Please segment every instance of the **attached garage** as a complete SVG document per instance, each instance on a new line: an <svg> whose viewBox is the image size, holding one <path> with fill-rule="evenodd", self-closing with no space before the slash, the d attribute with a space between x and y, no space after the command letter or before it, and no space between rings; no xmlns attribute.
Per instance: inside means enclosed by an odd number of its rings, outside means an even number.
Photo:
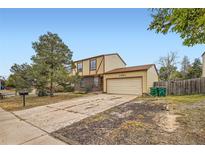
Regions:
<svg viewBox="0 0 205 154"><path fill-rule="evenodd" d="M149 64L151 65L146 65L130 67L126 67L112 70L106 73L105 72L104 79L103 90L105 93L116 94L124 94L137 95L141 95L144 93L149 93L150 86L151 87L152 87L154 82L157 81L158 81L158 74L156 68L154 64Z"/></svg>
<svg viewBox="0 0 205 154"><path fill-rule="evenodd" d="M133 77L135 78L128 78L108 79L107 82L107 93L122 94L134 94L141 95L142 93L142 78L137 78Z"/></svg>

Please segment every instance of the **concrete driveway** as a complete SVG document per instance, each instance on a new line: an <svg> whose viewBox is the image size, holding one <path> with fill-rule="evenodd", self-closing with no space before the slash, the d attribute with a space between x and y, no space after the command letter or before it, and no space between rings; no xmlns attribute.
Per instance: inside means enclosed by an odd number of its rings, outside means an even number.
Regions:
<svg viewBox="0 0 205 154"><path fill-rule="evenodd" d="M64 101L59 103L48 105L37 107L25 110L13 112L16 116L30 124L48 133L48 134L64 127L70 125L83 119L96 114L104 111L113 107L130 101L136 98L136 96L130 95L113 95L103 94L99 94L97 95L92 95L84 97L72 99L73 100Z"/></svg>

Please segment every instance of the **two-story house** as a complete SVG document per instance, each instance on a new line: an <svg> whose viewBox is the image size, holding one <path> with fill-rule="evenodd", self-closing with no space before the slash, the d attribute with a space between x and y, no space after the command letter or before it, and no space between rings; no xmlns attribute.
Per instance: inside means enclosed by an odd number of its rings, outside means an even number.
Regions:
<svg viewBox="0 0 205 154"><path fill-rule="evenodd" d="M116 68L121 68L126 66L126 64L119 54L115 53L111 54L106 54L88 58L76 61L74 61L75 67L75 69L73 69L73 74L77 73L77 71L79 75L82 76L82 79L79 84L75 85L75 89L78 90L85 90L85 88L91 88L92 91L102 91L103 89L103 75L107 72Z"/></svg>
<svg viewBox="0 0 205 154"><path fill-rule="evenodd" d="M156 67L154 64L137 66L130 67L126 67L126 63L125 62L118 53L113 53L111 54L106 54L88 58L80 60L74 62L75 67L72 71L75 75L78 71L78 73L82 78L79 83L75 85L75 90L79 91L87 89L94 91L102 91L106 93L123 94L132 94L141 95L144 93L148 93L151 86L153 86L153 82L158 81L158 75Z"/></svg>

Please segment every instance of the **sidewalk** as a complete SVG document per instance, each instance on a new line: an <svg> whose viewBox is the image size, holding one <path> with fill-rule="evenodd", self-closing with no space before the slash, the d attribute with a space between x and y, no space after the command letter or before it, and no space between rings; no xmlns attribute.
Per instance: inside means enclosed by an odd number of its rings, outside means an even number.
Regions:
<svg viewBox="0 0 205 154"><path fill-rule="evenodd" d="M65 143L59 140L52 137L46 132L24 121L19 119L11 113L9 112L7 112L0 108L0 144L3 145L19 145L23 144L38 145L58 145L65 144Z"/></svg>

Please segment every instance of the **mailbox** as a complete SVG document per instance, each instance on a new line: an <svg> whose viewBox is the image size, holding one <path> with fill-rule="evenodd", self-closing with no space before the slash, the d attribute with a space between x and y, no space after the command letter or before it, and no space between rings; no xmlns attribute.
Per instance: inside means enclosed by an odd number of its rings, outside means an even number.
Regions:
<svg viewBox="0 0 205 154"><path fill-rule="evenodd" d="M19 92L20 97L21 96L30 94L27 92Z"/></svg>
<svg viewBox="0 0 205 154"><path fill-rule="evenodd" d="M20 90L19 95L23 97L23 106L25 106L25 96L30 94L27 92L29 91L23 90L25 91L21 91Z"/></svg>

